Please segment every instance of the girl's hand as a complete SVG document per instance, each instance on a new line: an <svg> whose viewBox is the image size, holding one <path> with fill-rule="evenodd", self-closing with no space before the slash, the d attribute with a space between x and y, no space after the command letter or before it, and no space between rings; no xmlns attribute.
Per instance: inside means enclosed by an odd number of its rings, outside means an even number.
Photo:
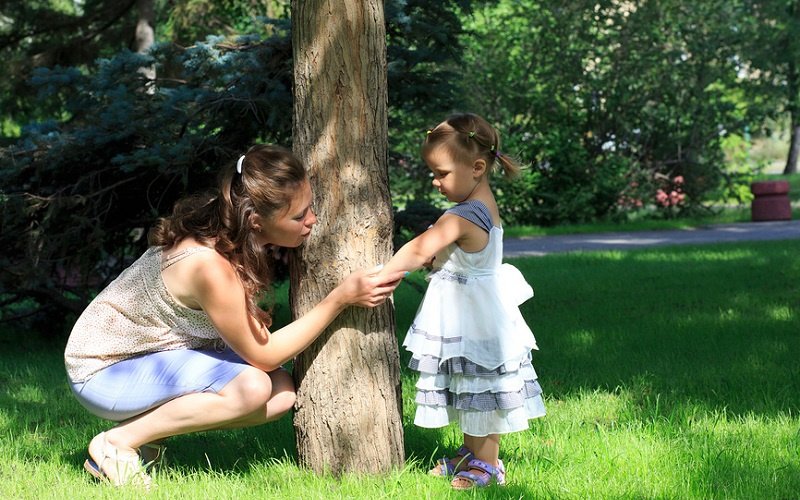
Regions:
<svg viewBox="0 0 800 500"><path fill-rule="evenodd" d="M378 276L383 266L379 265L374 268L356 271L343 280L337 289L343 302L348 305L355 305L363 307L374 307L384 303L392 293L407 272L401 271Z"/></svg>

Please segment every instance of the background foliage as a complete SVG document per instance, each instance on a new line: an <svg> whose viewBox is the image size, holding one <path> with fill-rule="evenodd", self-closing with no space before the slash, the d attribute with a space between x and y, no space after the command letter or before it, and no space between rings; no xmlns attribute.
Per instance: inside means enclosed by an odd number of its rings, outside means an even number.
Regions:
<svg viewBox="0 0 800 500"><path fill-rule="evenodd" d="M710 0L706 2L601 0L565 2L527 0L389 0L385 3L388 47L391 187L397 206L398 244L434 219L441 209L417 150L424 132L455 110L471 110L486 116L501 131L503 151L527 166L520 179L494 181L506 224L547 226L638 217L669 218L695 214L722 200L746 200L748 183L757 170L744 154L731 154L785 115L794 124L798 93L793 62L798 31L794 3ZM142 250L147 226L182 194L209 186L219 166L233 158L254 141L291 143L292 58L288 0L154 1L156 44L145 56L131 51L138 2L131 0L34 0L0 3L0 51L9 73L0 83L0 310L5 320L39 312L64 315L79 311L90 297ZM147 81L140 68L156 68L155 82Z"/></svg>

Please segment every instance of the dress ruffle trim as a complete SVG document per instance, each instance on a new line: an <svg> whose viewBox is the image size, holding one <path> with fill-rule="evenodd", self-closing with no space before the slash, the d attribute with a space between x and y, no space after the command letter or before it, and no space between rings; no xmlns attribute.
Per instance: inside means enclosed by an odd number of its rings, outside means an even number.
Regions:
<svg viewBox="0 0 800 500"><path fill-rule="evenodd" d="M532 365L526 364L517 371L492 377L486 376L475 377L456 375L437 375L421 373L416 384L416 390L435 391L447 390L455 394L473 393L474 394L488 392L496 393L507 392L516 392L521 390L527 381L538 380L538 376Z"/></svg>
<svg viewBox="0 0 800 500"><path fill-rule="evenodd" d="M520 370L524 365L531 365L531 357L529 351L526 356L518 360L513 361L509 361L495 368L488 368L472 361L465 357L461 356L449 358L443 361L439 357L428 355L414 355L409 362L408 367L413 370L422 373L438 375L458 375L474 377L479 377L484 376L491 377L502 375Z"/></svg>
<svg viewBox="0 0 800 500"><path fill-rule="evenodd" d="M528 420L541 417L547 413L541 395L533 398L526 399L524 406L508 410L499 409L491 411L480 411L458 410L448 406L447 407L423 405L417 405L414 423L418 426L426 428L437 428L446 426L452 422L457 422L462 432L472 436L485 436L489 434L502 434L523 431L529 428Z"/></svg>
<svg viewBox="0 0 800 500"><path fill-rule="evenodd" d="M524 406L525 400L534 398L542 394L542 390L537 380L526 380L523 387L519 391L511 392L499 392L467 393L456 394L446 389L433 391L418 390L416 395L415 402L422 405L433 406L450 406L457 410L483 411L508 410Z"/></svg>

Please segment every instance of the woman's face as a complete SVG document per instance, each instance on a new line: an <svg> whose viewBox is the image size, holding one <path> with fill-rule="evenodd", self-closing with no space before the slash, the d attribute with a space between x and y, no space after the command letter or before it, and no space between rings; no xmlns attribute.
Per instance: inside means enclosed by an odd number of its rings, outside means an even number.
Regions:
<svg viewBox="0 0 800 500"><path fill-rule="evenodd" d="M259 216L255 219L261 230L255 230L258 241L262 246L271 245L292 248L300 246L311 232L311 228L318 221L311 207L312 195L309 181L305 181L298 189L291 200L288 209L278 212L270 218Z"/></svg>

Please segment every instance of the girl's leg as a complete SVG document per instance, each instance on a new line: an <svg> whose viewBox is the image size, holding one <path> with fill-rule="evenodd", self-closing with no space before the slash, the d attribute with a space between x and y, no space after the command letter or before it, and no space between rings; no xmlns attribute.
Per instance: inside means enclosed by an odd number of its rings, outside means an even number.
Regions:
<svg viewBox="0 0 800 500"><path fill-rule="evenodd" d="M473 452L474 458L487 463L493 467L498 467L500 439L500 434L492 434L482 437L472 436L464 433L464 444ZM451 485L456 488L467 488L471 486L471 482L464 478L456 476L452 481ZM478 475L482 474L481 470L467 468L468 471Z"/></svg>
<svg viewBox="0 0 800 500"><path fill-rule="evenodd" d="M497 461L499 457L500 434L492 434L482 437L478 437L464 434L464 444L473 452L474 457L487 463L493 466L497 466Z"/></svg>

